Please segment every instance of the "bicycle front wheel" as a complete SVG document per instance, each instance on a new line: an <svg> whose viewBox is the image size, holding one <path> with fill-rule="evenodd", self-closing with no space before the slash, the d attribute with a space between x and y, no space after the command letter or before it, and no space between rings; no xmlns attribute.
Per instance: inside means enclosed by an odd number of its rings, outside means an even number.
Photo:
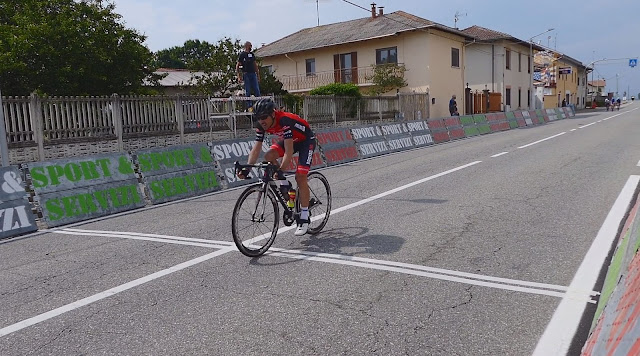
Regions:
<svg viewBox="0 0 640 356"><path fill-rule="evenodd" d="M331 209L331 191L328 181L325 176L318 172L310 172L307 179L310 192L310 198L309 209L311 221L308 230L308 234L317 234L322 230L328 221ZM318 219L313 219L315 217Z"/></svg>
<svg viewBox="0 0 640 356"><path fill-rule="evenodd" d="M245 255L251 257L256 257L265 253L273 243L277 234L279 223L279 209L277 201L270 189L263 190L262 186L256 185L246 189L241 195L236 203L233 211L232 224L232 233L234 241L239 251Z"/></svg>

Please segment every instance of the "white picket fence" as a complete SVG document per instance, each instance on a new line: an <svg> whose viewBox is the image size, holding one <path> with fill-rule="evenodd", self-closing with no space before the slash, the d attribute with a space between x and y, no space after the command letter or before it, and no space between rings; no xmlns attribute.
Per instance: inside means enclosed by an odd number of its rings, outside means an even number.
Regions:
<svg viewBox="0 0 640 356"><path fill-rule="evenodd" d="M206 96L120 96L116 95L101 97L42 97L35 94L28 97L2 97L2 103L9 147L36 146L60 143L83 142L97 140L120 140L124 138L217 131L230 131L236 133L237 128L248 128L252 126L252 115L245 110L255 98L236 97L226 98L213 98ZM335 124L345 121L408 120L428 118L428 94L419 93L390 96L364 97L360 100L331 96L305 96L301 115L312 124ZM275 97L276 102L283 103L282 98Z"/></svg>

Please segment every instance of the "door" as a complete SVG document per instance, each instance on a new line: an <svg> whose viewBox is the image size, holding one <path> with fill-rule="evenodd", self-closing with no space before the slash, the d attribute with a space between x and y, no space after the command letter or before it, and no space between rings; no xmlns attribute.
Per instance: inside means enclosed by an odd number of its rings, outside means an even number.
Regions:
<svg viewBox="0 0 640 356"><path fill-rule="evenodd" d="M352 52L350 53L338 54L334 55L334 78L335 82L348 83L358 83L357 62L357 52Z"/></svg>

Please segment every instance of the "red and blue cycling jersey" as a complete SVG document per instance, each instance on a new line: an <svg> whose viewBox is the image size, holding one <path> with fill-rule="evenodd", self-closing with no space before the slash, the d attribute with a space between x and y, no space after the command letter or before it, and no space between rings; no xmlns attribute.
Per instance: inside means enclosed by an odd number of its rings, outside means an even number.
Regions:
<svg viewBox="0 0 640 356"><path fill-rule="evenodd" d="M280 140L289 139L293 139L294 143L303 142L310 138L314 138L314 135L307 121L292 113L276 110L273 115L274 119L274 125L265 131L266 133L272 134L280 137ZM256 131L256 141L263 142L264 140L265 130L261 126Z"/></svg>

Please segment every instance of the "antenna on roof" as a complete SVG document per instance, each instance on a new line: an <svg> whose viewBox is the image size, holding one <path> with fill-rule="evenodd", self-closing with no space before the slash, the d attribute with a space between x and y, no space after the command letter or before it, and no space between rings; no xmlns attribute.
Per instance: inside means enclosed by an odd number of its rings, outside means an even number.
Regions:
<svg viewBox="0 0 640 356"><path fill-rule="evenodd" d="M319 2L326 2L331 0L305 0L305 2L309 3L314 2L316 3L316 7L317 21L317 26L320 26L319 11Z"/></svg>
<svg viewBox="0 0 640 356"><path fill-rule="evenodd" d="M454 16L454 28L457 29L458 29L457 24L458 21L461 16L467 16L467 13L461 13L460 11L456 11L455 15Z"/></svg>

